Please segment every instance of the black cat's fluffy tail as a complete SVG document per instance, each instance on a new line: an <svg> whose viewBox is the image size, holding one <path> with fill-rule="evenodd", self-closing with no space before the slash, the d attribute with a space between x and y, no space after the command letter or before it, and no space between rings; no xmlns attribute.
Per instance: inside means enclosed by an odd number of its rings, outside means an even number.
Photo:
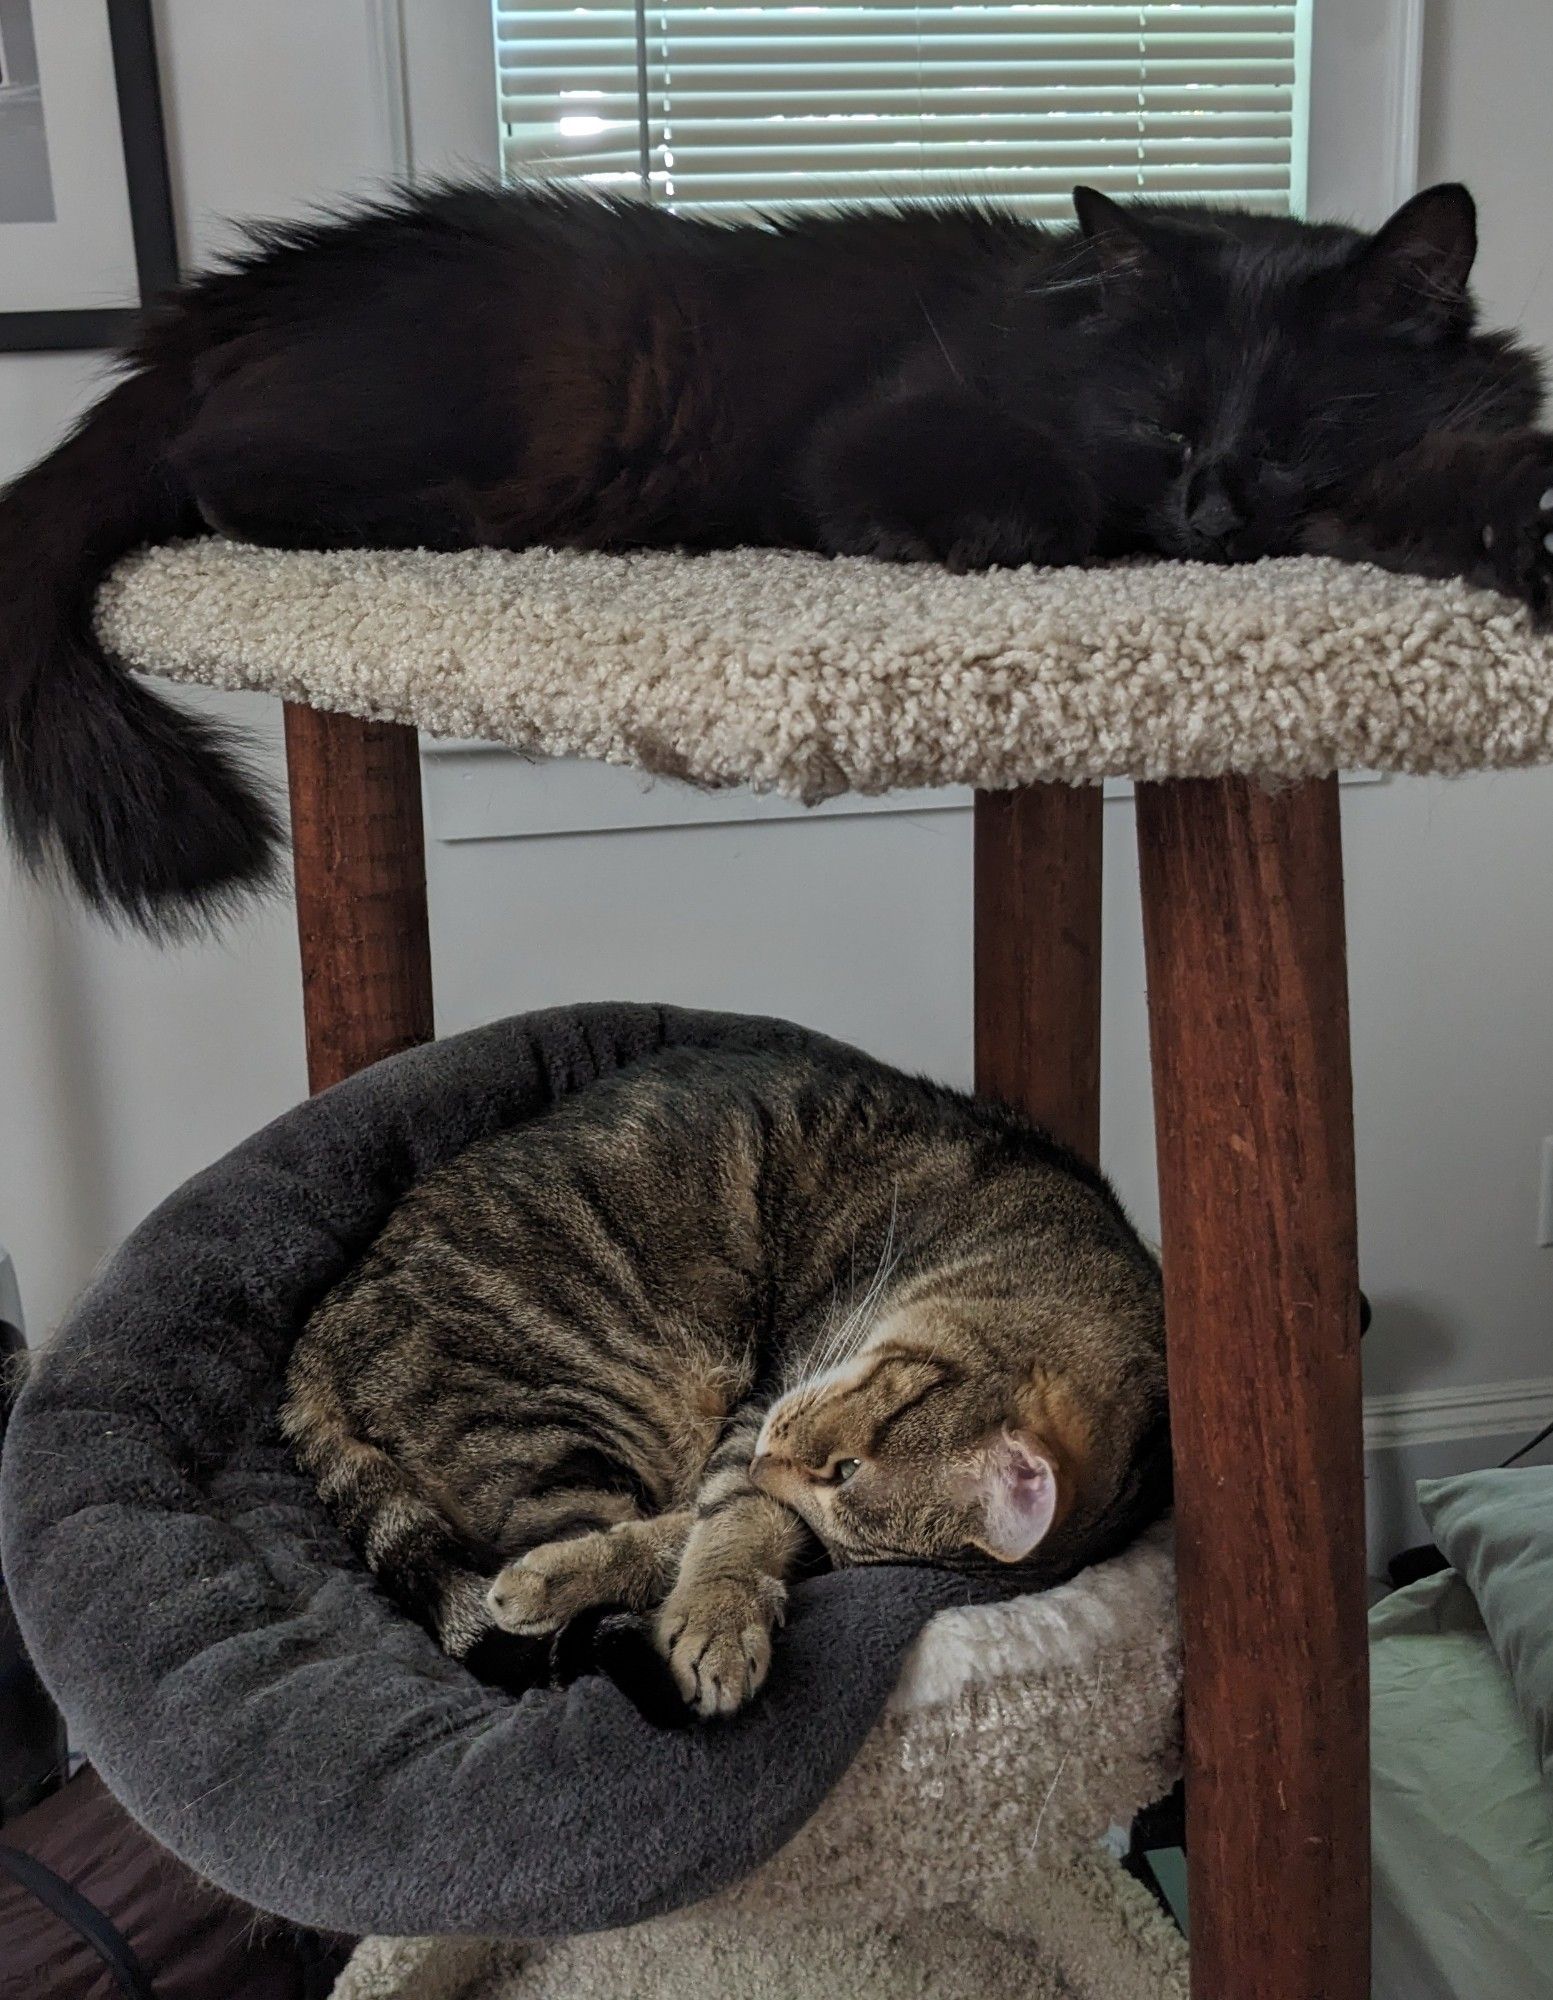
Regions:
<svg viewBox="0 0 1553 2000"><path fill-rule="evenodd" d="M163 937L199 925L241 892L263 886L273 874L281 837L277 816L221 729L165 702L104 654L92 631L96 587L113 562L136 546L199 528L198 518L168 461L167 448L190 403L189 373L171 357L149 361L116 385L57 449L0 495L0 784L6 821L19 856L34 870L59 872L95 908Z"/></svg>

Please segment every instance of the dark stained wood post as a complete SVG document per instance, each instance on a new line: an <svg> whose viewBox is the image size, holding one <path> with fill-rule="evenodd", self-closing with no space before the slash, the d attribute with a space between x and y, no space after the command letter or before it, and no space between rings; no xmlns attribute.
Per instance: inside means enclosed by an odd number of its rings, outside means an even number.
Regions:
<svg viewBox="0 0 1553 2000"><path fill-rule="evenodd" d="M977 793L974 808L974 912L975 1080L977 1092L1017 1105L1086 1159L1098 1161L1100 1137L1100 995L1103 796L1100 788L1036 785L1013 791Z"/></svg>
<svg viewBox="0 0 1553 2000"><path fill-rule="evenodd" d="M1370 1988L1366 1595L1354 1175L1341 853L1335 779L1271 794L1236 778L1139 786L1138 816L1158 1143L1185 1676L1192 1993L1200 2000L1368 2000Z"/></svg>
<svg viewBox="0 0 1553 2000"><path fill-rule="evenodd" d="M297 911L310 1087L315 1093L389 1054L432 1038L434 1026L417 731L287 704L285 722Z"/></svg>

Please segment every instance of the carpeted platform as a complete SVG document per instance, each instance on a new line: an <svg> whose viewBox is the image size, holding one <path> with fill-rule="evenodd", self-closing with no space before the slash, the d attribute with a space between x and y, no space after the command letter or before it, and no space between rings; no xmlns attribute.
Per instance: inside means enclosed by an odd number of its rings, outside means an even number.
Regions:
<svg viewBox="0 0 1553 2000"><path fill-rule="evenodd" d="M1288 781L1349 768L1448 773L1553 760L1553 637L1534 632L1524 609L1496 594L1307 557L1230 568L1171 562L956 576L940 569L755 549L712 553L287 553L209 539L145 552L117 568L98 599L99 628L108 647L131 664L187 681L266 690L312 705L551 754L600 759L711 786L745 783L807 801L897 788L1251 773Z"/></svg>

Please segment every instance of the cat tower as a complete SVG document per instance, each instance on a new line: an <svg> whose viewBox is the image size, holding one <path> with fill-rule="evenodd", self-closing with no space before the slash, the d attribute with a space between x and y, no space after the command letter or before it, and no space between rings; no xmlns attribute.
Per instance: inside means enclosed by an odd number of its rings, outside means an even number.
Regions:
<svg viewBox="0 0 1553 2000"><path fill-rule="evenodd" d="M189 1293L186 1338L197 1342L206 1257L216 1299L246 1301L220 1356L234 1369L287 1302L229 1271L235 1186L306 1186L285 1214L350 1234L310 1176L321 1151L361 1214L411 1156L450 1142L434 1103L484 1104L456 1041L356 1074L433 1036L416 730L489 738L528 751L605 759L700 785L751 784L802 799L943 784L974 785L976 1083L1024 1108L1090 1158L1099 1144L1101 779L1136 779L1169 1338L1194 1996L1202 2000L1362 2000L1368 1993L1366 1600L1353 1152L1337 771L1454 772L1553 761L1553 648L1506 599L1306 558L1228 570L1166 564L969 576L783 553L284 554L208 540L134 557L111 577L98 609L104 640L126 662L176 678L284 696L310 1080L322 1092L153 1217L76 1313L99 1357L125 1335L111 1302L135 1277ZM1020 1606L961 1605L907 1651L929 1608L918 1604L899 1630L878 1610L887 1681L861 1705L795 1840L777 1839L749 1891L827 1921L816 1899L859 1852L893 1882L894 1850L875 1843L907 1797L961 1837L986 1814L1027 1845L1068 1790L997 1750L1000 1718L968 1662L994 1656ZM67 1355L24 1396L7 1473L6 1555L25 1625L55 1689L91 1713L133 1806L185 1856L276 1908L279 1832L248 1836L237 1865L214 1866L209 1802L173 1796L125 1724L128 1680L100 1700L63 1612L94 1609L104 1560L68 1540L95 1477L49 1470L50 1423L87 1392ZM1112 1691L1154 1690L1105 1756L1091 1740L1096 1701L1052 1723L1072 1745L1078 1792L1102 1818L1169 1781L1170 1665L1110 1675L1107 1648L1170 1624L1153 1541L1127 1555L1156 1597L1125 1596L1092 1628L1086 1578L1035 1604L1042 1648ZM412 1992L636 1992L603 1958L465 1972L388 1950L352 1971L354 2000ZM664 1945L740 1975L720 1911L751 1915L731 1888ZM1119 1969L1053 1974L1051 1993L1179 1992L1180 1966L1156 1960L1152 1987ZM1053 1908L1088 1893L1072 1862L1052 1865ZM362 1122L388 1104L394 1147L362 1152ZM651 1034L732 1033L679 1015ZM413 1837L398 1794L384 1791L385 1825ZM930 1902L931 1876L901 1865L905 1894ZM119 1649L137 1689L150 1669L127 1637ZM896 1803L880 1822L865 1803L872 1785ZM987 1758L1004 1781L971 1795ZM605 1032L569 1023L567 1049Z"/></svg>

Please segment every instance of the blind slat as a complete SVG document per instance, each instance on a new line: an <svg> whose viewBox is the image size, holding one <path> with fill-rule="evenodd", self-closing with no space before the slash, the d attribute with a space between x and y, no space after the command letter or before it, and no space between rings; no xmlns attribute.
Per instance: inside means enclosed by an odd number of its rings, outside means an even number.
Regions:
<svg viewBox="0 0 1553 2000"><path fill-rule="evenodd" d="M877 166L826 170L763 167L751 163L749 170L671 171L675 184L731 198L736 190L752 205L781 200L786 182L803 183L793 190L813 197L852 200L905 175L894 176ZM1270 191L1281 184L1279 172L1234 164L1218 167L1193 164L1164 164L1150 171L1149 186L1156 191L1214 193L1229 189ZM1059 170L1010 166L964 172L948 169L928 178L938 182L938 194L988 193L1002 191L1050 191L1066 195L1071 192L1072 174ZM1129 168L1117 168L1110 171L1096 170L1089 176L1095 186L1121 193L1135 183ZM770 198L761 190L771 188Z"/></svg>
<svg viewBox="0 0 1553 2000"><path fill-rule="evenodd" d="M959 83L938 77L922 82L885 72L831 84L826 79L800 75L791 82L764 79L755 87L737 70L728 77L699 69L674 79L674 102L727 104L750 116L794 109L821 113L850 110L969 113L981 108L997 113L1009 110L1058 118L1094 110L1135 119L1139 113L1139 94L1135 80L1090 86L1069 84ZM1178 87L1150 86L1143 96L1147 116L1172 113L1199 115L1223 106L1247 110L1287 111L1294 95L1290 84L1242 85L1190 83ZM619 70L534 72L505 96L516 104L574 99L583 110L590 96L623 94L624 71ZM635 68L632 64L630 97L635 103Z"/></svg>
<svg viewBox="0 0 1553 2000"><path fill-rule="evenodd" d="M833 62L866 63L875 67L957 64L974 66L985 78L1007 67L1037 68L1055 77L1099 71L1193 75L1221 72L1293 74L1293 60L1285 37L1173 46L1141 60L1137 45L1088 39L1065 48L1034 36L959 35L926 41L914 34L807 36L765 33L746 36L665 37L648 29L647 50L660 61L734 65L751 69L795 63L823 66ZM572 32L534 38L525 48L524 61L501 65L502 77L522 76L530 61L541 56L550 64L611 60L635 62L636 36L595 36Z"/></svg>
<svg viewBox="0 0 1553 2000"><path fill-rule="evenodd" d="M671 142L685 172L707 162L730 159L810 161L818 171L832 165L852 165L863 152L884 166L909 171L913 160L940 166L980 164L974 153L981 148L999 164L1025 164L1072 179L1074 169L1087 169L1107 158L1137 172L1136 147L1128 140L1104 138L1033 147L1023 135L945 135L909 133L874 138L867 147L822 143L798 131L787 137L738 125L683 126L676 120L670 137L654 136L654 145ZM1240 162L1283 168L1287 159L1287 139L1235 136L1217 140L1201 137L1159 140L1149 148L1150 161L1178 164ZM614 127L599 135L563 135L560 144L542 127L533 129L531 144L546 143L590 160L599 152L622 151L636 158L636 127Z"/></svg>
<svg viewBox="0 0 1553 2000"><path fill-rule="evenodd" d="M794 4L737 4L663 5L648 1L652 21L700 20L711 16L727 22L793 19L808 28L839 22L852 24L907 19L921 23L926 32L939 22L958 26L982 18L1030 24L1032 33L1055 34L1102 27L1137 37L1141 29L1155 37L1212 27L1225 33L1292 31L1299 9L1293 0L1252 0L1252 4L1220 4L1215 0L1144 0L1144 4L1084 4L1076 6L1009 4L1009 0L981 0L981 4L924 5L878 4L827 4L827 0L794 0ZM520 39L533 22L635 18L634 0L591 0L576 6L529 5L517 0L517 4L497 4L493 10L499 36Z"/></svg>

